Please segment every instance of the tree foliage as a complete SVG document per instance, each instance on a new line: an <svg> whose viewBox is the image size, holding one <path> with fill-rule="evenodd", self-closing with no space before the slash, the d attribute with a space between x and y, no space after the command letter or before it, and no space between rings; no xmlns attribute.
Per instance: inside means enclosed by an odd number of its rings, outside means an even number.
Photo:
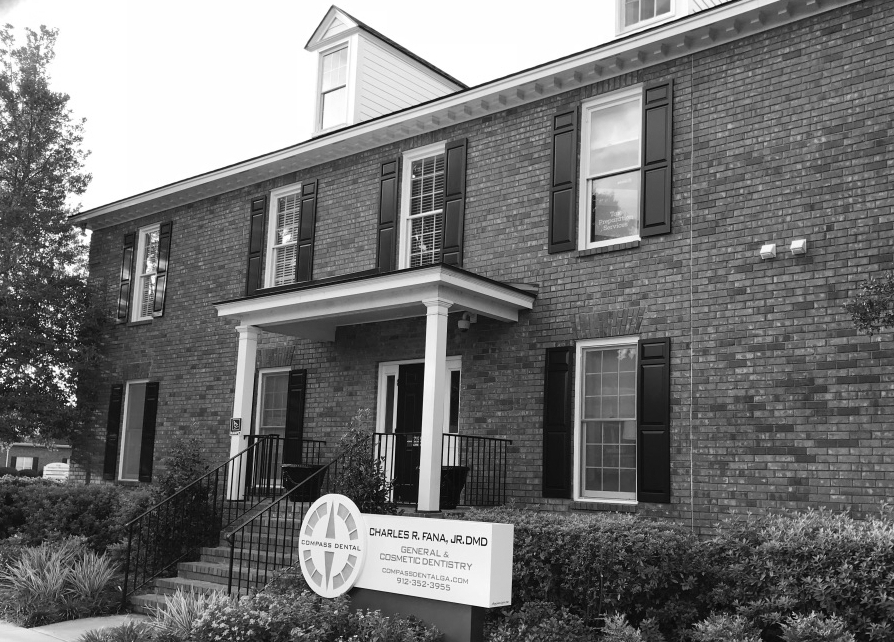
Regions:
<svg viewBox="0 0 894 642"><path fill-rule="evenodd" d="M851 313L853 322L858 331L866 333L871 336L887 328L894 328L894 271L881 278L874 277L860 283L859 291L852 301L844 305L847 311Z"/></svg>
<svg viewBox="0 0 894 642"><path fill-rule="evenodd" d="M83 171L83 121L75 120L67 106L69 96L50 89L48 67L53 59L57 32L42 26L39 32L26 30L26 44L17 47L11 24L0 29L0 443L21 440L73 440L84 421L83 412L75 406L75 393L88 396L92 393L88 374L98 361L97 340L101 316L90 303L86 283L86 246L84 236L67 222L75 211L68 202L85 191L91 176Z"/></svg>

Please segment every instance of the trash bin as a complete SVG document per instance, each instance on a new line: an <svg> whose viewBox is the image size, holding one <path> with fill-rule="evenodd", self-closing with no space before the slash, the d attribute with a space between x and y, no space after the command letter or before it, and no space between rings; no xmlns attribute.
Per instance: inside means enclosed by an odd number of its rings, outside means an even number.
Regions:
<svg viewBox="0 0 894 642"><path fill-rule="evenodd" d="M470 468L467 466L442 466L441 471L440 494L440 509L455 509L458 505L460 496L464 488Z"/></svg>
<svg viewBox="0 0 894 642"><path fill-rule="evenodd" d="M323 465L303 464L282 464L282 477L283 489L287 492L300 485L299 489L288 496L291 501L312 502L320 497L323 479L326 473L312 476L322 469Z"/></svg>

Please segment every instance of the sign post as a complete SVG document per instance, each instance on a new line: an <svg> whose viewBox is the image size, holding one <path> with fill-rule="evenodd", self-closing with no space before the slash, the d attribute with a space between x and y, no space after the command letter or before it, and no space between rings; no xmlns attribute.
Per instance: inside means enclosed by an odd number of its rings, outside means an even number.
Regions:
<svg viewBox="0 0 894 642"><path fill-rule="evenodd" d="M299 556L303 574L310 587L323 597L334 597L352 589L352 605L356 608L378 609L387 615L412 615L437 627L445 635L445 642L478 642L483 639L483 609L510 605L512 585L513 525L453 520L362 514L346 496L330 494L320 498L309 509L302 524L299 545Z"/></svg>

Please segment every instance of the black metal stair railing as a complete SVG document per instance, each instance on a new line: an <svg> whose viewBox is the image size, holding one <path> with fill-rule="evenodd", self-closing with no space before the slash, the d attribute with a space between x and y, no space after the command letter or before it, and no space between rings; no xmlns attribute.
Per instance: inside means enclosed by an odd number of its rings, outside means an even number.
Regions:
<svg viewBox="0 0 894 642"><path fill-rule="evenodd" d="M462 488L451 504L470 506L492 506L505 504L507 494L508 450L513 441L507 439L449 433L443 435L442 448L442 505L445 493L449 495L451 489L458 491ZM418 500L418 483L421 443L421 433L375 433L374 454L384 463L386 480L393 482L393 498L396 503L415 504Z"/></svg>
<svg viewBox="0 0 894 642"><path fill-rule="evenodd" d="M298 545L301 527L307 508L321 495L340 492L339 472L344 462L343 454L322 466L308 469L308 476L255 514L242 521L225 535L229 548L228 594L242 595L249 590L263 588L278 571L298 563Z"/></svg>
<svg viewBox="0 0 894 642"><path fill-rule="evenodd" d="M122 602L126 602L128 596L171 569L178 563L196 557L201 547L215 545L219 540L221 531L250 512L256 510L282 491L280 468L282 464L284 448L290 447L277 435L245 437L249 443L245 449L166 498L126 524L127 536ZM301 449L303 461L319 463L325 441L304 440Z"/></svg>

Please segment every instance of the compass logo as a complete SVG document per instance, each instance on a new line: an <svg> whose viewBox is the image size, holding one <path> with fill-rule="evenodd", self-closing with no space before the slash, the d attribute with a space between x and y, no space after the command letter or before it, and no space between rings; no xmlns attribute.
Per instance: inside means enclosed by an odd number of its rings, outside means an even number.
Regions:
<svg viewBox="0 0 894 642"><path fill-rule="evenodd" d="M347 497L337 494L327 494L312 504L303 520L300 533L299 558L303 575L309 586L318 594L327 598L333 598L346 592L353 586L362 569L366 547L366 535L362 516L356 505Z"/></svg>

